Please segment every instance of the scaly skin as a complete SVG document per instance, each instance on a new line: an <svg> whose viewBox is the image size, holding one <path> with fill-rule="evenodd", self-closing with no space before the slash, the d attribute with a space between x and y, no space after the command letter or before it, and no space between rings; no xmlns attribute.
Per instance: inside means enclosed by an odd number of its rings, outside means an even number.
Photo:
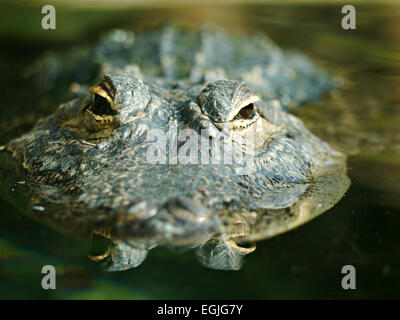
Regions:
<svg viewBox="0 0 400 320"><path fill-rule="evenodd" d="M54 114L39 121L31 131L7 143L6 150L21 163L30 177L34 201L45 208L36 214L38 218L68 229L73 233L110 239L110 246L103 253L90 256L95 260L100 261L110 270L124 270L139 265L145 258L148 251L158 245L197 247L201 262L208 267L235 270L240 269L243 256L255 249L253 242L270 237L293 228L311 219L335 204L341 197L349 185L344 156L311 134L297 118L285 112L279 99L267 99L268 90L255 90L244 81L209 79L206 74L196 78L174 80L174 76L155 76L153 72L146 75L130 68L116 68L86 94L60 106ZM215 142L222 137L232 142L232 152L235 157L242 156L245 164L253 164L250 171L243 171L243 163L222 161L211 149L212 143L205 148L199 143L193 145L179 134L190 129L198 135L208 129L206 142ZM149 159L149 150L155 146L154 140L167 151L167 163L155 163ZM177 142L177 150L187 147L197 156L188 164L181 163L187 158L174 158L171 141ZM270 88L271 79L264 78L261 84Z"/></svg>

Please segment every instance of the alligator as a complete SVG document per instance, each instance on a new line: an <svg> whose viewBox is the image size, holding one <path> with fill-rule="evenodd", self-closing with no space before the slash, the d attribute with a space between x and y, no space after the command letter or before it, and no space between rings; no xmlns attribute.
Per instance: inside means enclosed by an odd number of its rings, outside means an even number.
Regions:
<svg viewBox="0 0 400 320"><path fill-rule="evenodd" d="M169 26L163 29L136 35L129 31L117 30L108 33L83 55L87 63L74 62L82 73L96 68L97 85L88 86L87 82L77 84L76 71L57 62L44 67L48 87L54 86L48 74L58 75L52 79L74 82L77 91L74 99L60 105L54 113L38 121L31 131L10 141L2 149L23 167L23 182L30 188L33 214L36 219L64 229L73 234L91 238L95 249L88 252L89 257L111 271L120 271L139 266L152 248L161 245L177 248L195 248L200 261L206 267L224 270L239 270L247 254L254 251L256 242L290 230L318 216L339 201L349 186L349 180L346 174L346 157L312 134L301 121L287 110L320 97L332 84L330 78L302 54L282 51L264 35L229 36L219 29L184 30Z"/></svg>

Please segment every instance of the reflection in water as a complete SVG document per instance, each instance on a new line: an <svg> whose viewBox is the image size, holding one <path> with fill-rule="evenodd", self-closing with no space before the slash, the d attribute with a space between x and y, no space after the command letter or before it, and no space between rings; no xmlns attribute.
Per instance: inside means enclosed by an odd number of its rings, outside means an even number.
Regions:
<svg viewBox="0 0 400 320"><path fill-rule="evenodd" d="M333 85L329 77L315 67L310 60L298 53L284 52L264 36L230 36L218 29L210 27L187 31L169 25L158 31L135 34L121 30L109 31L94 47L66 62L64 56L44 59L39 76L43 78L40 84L51 96L59 84L77 80L76 65L84 75L97 68L104 80L89 89L90 94L78 94L77 98L60 106L54 114L38 122L31 131L7 143L5 148L26 170L28 177L23 180L31 190L34 217L81 235L98 235L111 240L104 252L89 255L93 260L99 261L111 271L120 271L141 265L149 250L159 245L202 247L198 252L204 265L218 269L239 270L243 256L252 251L234 244L263 240L292 229L312 219L337 203L349 186L344 157L309 132L298 119L282 110L295 108L307 101L316 100ZM209 130L208 146L195 145L196 156L201 148L201 161L174 164L149 162L149 136L152 131L170 131L174 123L180 138L182 130L189 128L198 135L204 130ZM228 143L235 160L241 155L245 164L254 163L251 174L237 174L240 164L225 161ZM221 144L221 136L224 140L223 162L219 161L214 145ZM74 86L86 87L87 83L74 82ZM168 138L169 147L175 138ZM168 148L159 143L156 148ZM190 147L190 157L195 155ZM205 152L208 162L203 161Z"/></svg>
<svg viewBox="0 0 400 320"><path fill-rule="evenodd" d="M206 298L397 298L400 280L398 251L399 205L398 198L399 160L399 98L397 88L400 80L398 48L400 13L397 6L357 5L357 32L339 30L340 10L334 6L271 5L222 8L203 7L199 9L182 8L175 10L143 10L124 13L116 20L107 22L107 26L102 26L107 16L98 11L100 29L106 30L111 26L132 27L134 31L170 18L189 24L201 24L204 20L211 21L224 27L265 32L278 44L295 48L310 55L343 81L342 89L327 97L325 102L306 106L296 113L317 136L350 155L349 170L352 186L343 200L326 214L297 230L260 243L242 270L235 273L222 273L197 267L191 253L173 256L170 252L156 248L142 267L130 272L106 275L84 258L83 253L89 246L66 236L61 236L26 219L6 203L2 203L3 210L1 233L7 239L0 243L0 286L3 297L54 297L39 290L36 270L52 261L60 269L57 296L72 298L185 298L189 297ZM43 51L43 47L28 44L23 42L11 42L8 51L2 51L2 67L8 76L2 78L4 88L3 103L11 107L3 110L0 128L1 144L26 131L38 117L48 114L50 108L58 103L33 91L27 80L21 80L20 73ZM340 287L340 269L345 264L354 264L358 272L360 284L355 292L344 292ZM86 14L80 25L78 15L65 13L65 18L74 16L74 30L87 35L92 34ZM9 201L12 197L9 190L1 195ZM15 88L19 91L19 100L15 99ZM89 36L82 40L89 41L93 37ZM31 108L33 100L36 108ZM47 48L54 49L50 43Z"/></svg>

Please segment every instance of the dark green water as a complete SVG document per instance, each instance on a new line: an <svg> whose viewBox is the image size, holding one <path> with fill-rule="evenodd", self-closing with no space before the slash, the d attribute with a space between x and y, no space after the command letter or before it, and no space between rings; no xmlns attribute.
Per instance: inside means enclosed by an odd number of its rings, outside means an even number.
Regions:
<svg viewBox="0 0 400 320"><path fill-rule="evenodd" d="M0 64L1 78L0 144L28 130L36 119L51 112L58 102L38 92L24 75L35 60L46 50L62 51L73 45L94 41L101 32L113 27L125 27L137 31L169 20L188 25L199 25L208 20L228 29L266 32L278 45L297 49L307 54L343 81L343 88L316 104L306 106L297 113L312 131L339 149L349 154L349 175L353 183L344 198L333 208L315 220L289 233L258 243L257 250L249 255L242 270L236 272L218 271L203 268L197 261L194 252L176 253L164 248L155 248L139 268L119 273L107 273L85 256L87 243L56 232L29 219L18 204L24 202L11 192L0 194L1 221L0 226L0 298L20 298L79 299L106 298L113 299L238 298L273 299L285 298L321 299L400 298L400 184L400 5L357 5L357 30L346 31L340 28L341 5L275 5L212 7L189 6L177 9L103 10L75 9L67 7L57 7L57 31L43 31L40 27L40 7L0 4L1 11L7 19L0 20L0 38L2 45ZM41 288L41 267L47 263L57 268L57 290L46 291ZM348 264L354 265L357 271L357 290L344 291L341 287L341 267Z"/></svg>

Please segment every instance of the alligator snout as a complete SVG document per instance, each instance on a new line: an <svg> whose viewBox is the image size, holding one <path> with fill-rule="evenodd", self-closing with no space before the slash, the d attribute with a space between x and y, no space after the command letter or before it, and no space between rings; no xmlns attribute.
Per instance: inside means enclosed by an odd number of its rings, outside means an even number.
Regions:
<svg viewBox="0 0 400 320"><path fill-rule="evenodd" d="M222 232L222 225L219 218L208 209L202 205L184 196L177 196L158 206L151 201L144 200L131 206L127 211L118 218L118 222L115 224L116 228L115 232L117 238L121 238L136 246L147 248L152 247L161 243L173 246L196 246L205 243L216 234Z"/></svg>

